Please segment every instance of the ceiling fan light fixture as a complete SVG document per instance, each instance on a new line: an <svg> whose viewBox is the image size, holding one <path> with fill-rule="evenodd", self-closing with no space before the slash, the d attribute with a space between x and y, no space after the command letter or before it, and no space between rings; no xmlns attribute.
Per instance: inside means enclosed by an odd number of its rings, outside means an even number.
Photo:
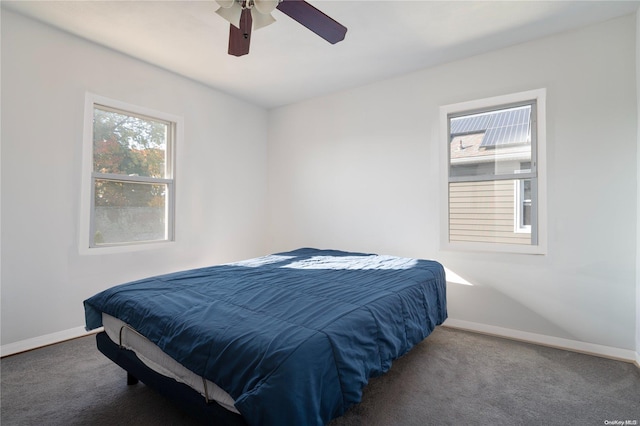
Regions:
<svg viewBox="0 0 640 426"><path fill-rule="evenodd" d="M264 14L269 14L274 11L280 2L280 0L253 0L254 7L259 13Z"/></svg>
<svg viewBox="0 0 640 426"><path fill-rule="evenodd" d="M251 9L252 20L253 24L253 29L256 30L264 27L276 22L276 21L270 13L264 14L254 9Z"/></svg>
<svg viewBox="0 0 640 426"><path fill-rule="evenodd" d="M232 0L232 5L229 7L222 6L215 12L224 19L229 22L237 28L240 28L240 20L243 8L240 4ZM219 3L223 0L215 0Z"/></svg>
<svg viewBox="0 0 640 426"><path fill-rule="evenodd" d="M236 0L215 0L216 3L221 7L227 9L227 8L231 8L236 2Z"/></svg>

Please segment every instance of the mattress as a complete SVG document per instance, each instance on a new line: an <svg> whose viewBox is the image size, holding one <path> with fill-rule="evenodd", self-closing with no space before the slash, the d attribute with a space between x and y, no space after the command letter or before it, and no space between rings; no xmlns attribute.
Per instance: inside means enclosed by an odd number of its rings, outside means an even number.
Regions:
<svg viewBox="0 0 640 426"><path fill-rule="evenodd" d="M111 340L120 346L133 351L140 360L148 367L158 373L187 385L198 392L208 401L213 400L228 410L240 414L235 407L233 398L216 384L199 376L186 368L165 353L157 346L124 322L103 312L102 317L104 330Z"/></svg>

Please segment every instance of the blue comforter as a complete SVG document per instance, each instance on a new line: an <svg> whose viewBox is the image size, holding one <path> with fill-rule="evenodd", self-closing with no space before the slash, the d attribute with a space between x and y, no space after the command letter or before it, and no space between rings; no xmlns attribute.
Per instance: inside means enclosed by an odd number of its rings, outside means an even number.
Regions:
<svg viewBox="0 0 640 426"><path fill-rule="evenodd" d="M439 263L431 261L306 248L236 263L191 270L137 281L111 288L84 301L87 330L102 326L102 312L123 320L156 344L166 353L192 371L216 383L234 398L236 407L250 425L324 425L361 399L362 391L369 378L380 375L389 369L393 360L401 356L431 333L447 317L444 269Z"/></svg>

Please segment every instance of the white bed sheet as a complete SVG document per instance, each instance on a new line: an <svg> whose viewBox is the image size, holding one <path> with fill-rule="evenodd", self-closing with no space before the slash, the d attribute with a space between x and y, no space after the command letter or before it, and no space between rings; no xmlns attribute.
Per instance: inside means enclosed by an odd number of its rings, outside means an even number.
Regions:
<svg viewBox="0 0 640 426"><path fill-rule="evenodd" d="M149 340L135 331L132 327L120 320L102 312L103 325L106 333L113 342L133 351L144 364L156 372L189 386L209 400L214 400L228 410L240 414L235 407L233 398L213 382L206 380L206 392L203 379L182 365L166 354L157 346Z"/></svg>

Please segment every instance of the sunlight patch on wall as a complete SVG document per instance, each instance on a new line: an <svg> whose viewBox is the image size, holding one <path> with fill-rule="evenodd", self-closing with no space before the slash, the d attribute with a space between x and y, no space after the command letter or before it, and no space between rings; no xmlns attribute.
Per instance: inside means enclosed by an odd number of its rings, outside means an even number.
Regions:
<svg viewBox="0 0 640 426"><path fill-rule="evenodd" d="M446 279L447 283L452 283L470 286L471 286L475 285L461 277L461 276L446 267L444 267L446 275Z"/></svg>

